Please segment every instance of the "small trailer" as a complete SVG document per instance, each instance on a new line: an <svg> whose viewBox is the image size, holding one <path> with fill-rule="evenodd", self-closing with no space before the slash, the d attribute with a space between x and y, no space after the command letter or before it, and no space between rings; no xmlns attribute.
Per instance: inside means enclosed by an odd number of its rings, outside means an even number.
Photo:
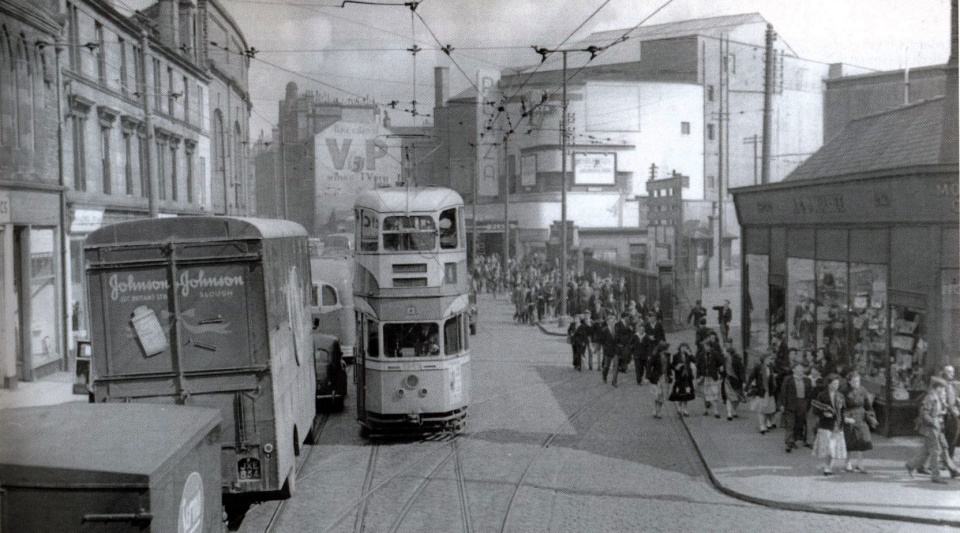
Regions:
<svg viewBox="0 0 960 533"><path fill-rule="evenodd" d="M0 410L0 532L72 531L97 532L223 532L220 478L220 413L212 409L172 405L67 403L61 405Z"/></svg>

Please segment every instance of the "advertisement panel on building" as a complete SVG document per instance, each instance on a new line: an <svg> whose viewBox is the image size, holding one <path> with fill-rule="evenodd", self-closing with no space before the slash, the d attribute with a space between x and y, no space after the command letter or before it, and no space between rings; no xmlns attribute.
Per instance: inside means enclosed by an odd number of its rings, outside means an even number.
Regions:
<svg viewBox="0 0 960 533"><path fill-rule="evenodd" d="M400 152L399 142L389 142L390 131L376 123L338 121L315 136L316 217L319 221L325 222L335 210L338 218L349 214L357 193L382 185L389 185L399 180L401 175Z"/></svg>
<svg viewBox="0 0 960 533"><path fill-rule="evenodd" d="M574 180L574 184L579 185L615 185L616 157L616 153L573 153Z"/></svg>
<svg viewBox="0 0 960 533"><path fill-rule="evenodd" d="M488 127L492 126L492 121L497 118L496 106L488 105L495 102L497 98L497 86L500 76L498 71L492 70L477 70L477 85L478 91L476 107L476 144L477 156L476 176L479 196L496 196L499 192L500 149L497 138L488 131Z"/></svg>

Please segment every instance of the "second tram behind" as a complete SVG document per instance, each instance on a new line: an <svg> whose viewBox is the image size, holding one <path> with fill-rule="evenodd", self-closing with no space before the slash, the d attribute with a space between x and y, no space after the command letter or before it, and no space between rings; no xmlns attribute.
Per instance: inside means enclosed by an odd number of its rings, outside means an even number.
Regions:
<svg viewBox="0 0 960 533"><path fill-rule="evenodd" d="M364 431L371 434L420 433L449 430L458 432L464 429L470 395L469 304L469 282L462 197L451 189L431 187L387 187L366 191L358 196L355 206L356 225L354 290L357 315L357 347L356 370L358 419Z"/></svg>

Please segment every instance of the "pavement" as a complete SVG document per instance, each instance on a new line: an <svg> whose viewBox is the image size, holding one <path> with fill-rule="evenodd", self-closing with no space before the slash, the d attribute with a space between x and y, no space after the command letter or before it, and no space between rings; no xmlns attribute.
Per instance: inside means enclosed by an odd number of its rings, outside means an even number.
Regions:
<svg viewBox="0 0 960 533"><path fill-rule="evenodd" d="M785 453L783 428L760 434L753 415L744 405L739 408L740 417L731 421L701 415L702 402L694 400L690 417L681 419L703 462L715 487L729 496L753 503L779 509L947 526L960 527L960 481L950 481L945 485L932 484L928 476L909 477L903 463L921 451L922 445L919 437L886 438L879 435L873 435L874 450L866 452L863 464L868 474L846 473L841 467L834 476L823 476L819 459L813 458L808 448L795 449L792 453ZM554 318L537 325L542 332L554 336L565 336L566 332ZM693 336L693 330L667 333L671 347Z"/></svg>
<svg viewBox="0 0 960 533"><path fill-rule="evenodd" d="M0 410L12 408L52 405L76 401L87 402L88 398L86 394L78 395L73 394L74 375L69 372L58 372L32 382L18 382L16 389L6 389L0 388Z"/></svg>

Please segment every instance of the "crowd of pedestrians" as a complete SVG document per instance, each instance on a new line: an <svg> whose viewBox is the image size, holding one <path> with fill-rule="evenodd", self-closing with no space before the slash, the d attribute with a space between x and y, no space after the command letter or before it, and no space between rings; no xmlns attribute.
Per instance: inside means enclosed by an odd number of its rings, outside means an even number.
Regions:
<svg viewBox="0 0 960 533"><path fill-rule="evenodd" d="M731 420L739 418L739 404L748 402L761 436L778 427L783 429L784 451L790 453L797 448L807 448L820 465L823 475L832 476L838 468L851 473L868 474L864 464L865 453L873 449L872 433L879 425L873 406L873 396L863 387L859 373L834 366L824 352L802 352L775 342L770 353L746 372L742 356L734 349L729 335L729 302L717 307L720 333L706 326L706 309L698 302L687 320L698 323L693 344L681 342L674 351L666 341L661 317L651 310L644 315L629 310L616 314L608 313L596 321L590 312L577 316L567 331L573 354L572 363L575 370L582 371L584 358L588 369L593 369L595 357L603 381L618 387L618 376L633 362L637 384L649 388L654 396L655 418L662 418L665 403L674 402L678 416L689 417L695 404L702 405L704 415ZM960 475L953 458L960 434L960 406L954 368L949 366L930 380L929 390L922 403L915 429L924 437L924 447L918 456L906 464L907 473L928 473L935 483L946 483L941 476L941 463L954 478Z"/></svg>

